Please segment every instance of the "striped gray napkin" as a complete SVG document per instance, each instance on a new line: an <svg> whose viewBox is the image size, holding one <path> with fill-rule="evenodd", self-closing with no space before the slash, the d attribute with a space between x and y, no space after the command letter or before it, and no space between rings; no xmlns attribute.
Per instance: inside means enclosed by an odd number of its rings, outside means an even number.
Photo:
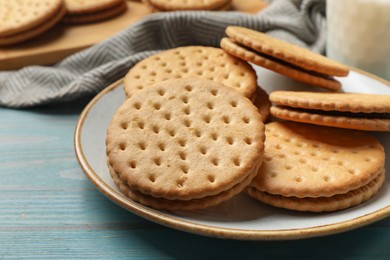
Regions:
<svg viewBox="0 0 390 260"><path fill-rule="evenodd" d="M251 28L302 46L317 52L324 52L326 27L325 14L325 0L273 0L267 8L256 15L250 15L237 12L216 12L198 11L157 13L147 16L116 35L92 47L70 56L52 66L29 66L16 71L0 71L0 106L17 107L26 107L63 102L72 100L89 95L94 95L113 82L123 77L132 66L142 59L159 51L179 46L194 45L219 46L219 41L224 35L225 28L230 25L236 25Z"/></svg>

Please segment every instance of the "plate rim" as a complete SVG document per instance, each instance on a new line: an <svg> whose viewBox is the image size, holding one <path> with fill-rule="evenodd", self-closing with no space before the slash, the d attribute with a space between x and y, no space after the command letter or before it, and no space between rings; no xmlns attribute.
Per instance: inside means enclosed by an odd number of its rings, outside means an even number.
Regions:
<svg viewBox="0 0 390 260"><path fill-rule="evenodd" d="M125 209L143 218L162 225L179 230L195 234L219 238L245 240L287 240L300 239L327 235L339 233L361 227L383 219L390 216L390 205L373 212L348 220L336 223L306 228L270 230L253 230L225 228L196 223L177 218L165 214L144 206L129 199L109 186L106 182L102 180L89 164L84 154L81 142L81 134L84 123L90 111L99 100L109 92L112 91L122 84L124 78L121 78L98 93L86 106L81 113L77 122L74 133L74 149L76 158L84 173L94 186L106 197L113 202ZM377 76L356 68L351 68L351 70L380 82L390 87L390 82Z"/></svg>

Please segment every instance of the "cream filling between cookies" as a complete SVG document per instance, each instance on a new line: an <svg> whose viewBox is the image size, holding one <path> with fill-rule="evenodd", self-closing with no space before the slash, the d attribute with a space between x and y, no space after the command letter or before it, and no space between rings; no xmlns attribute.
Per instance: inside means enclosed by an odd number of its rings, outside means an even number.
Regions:
<svg viewBox="0 0 390 260"><path fill-rule="evenodd" d="M287 106L279 105L277 106L281 108L292 110L296 112L303 112L321 115L334 116L342 116L352 118L357 118L378 119L390 119L390 114L388 113L378 113L372 112L374 113L354 112L349 112L333 111L335 110L328 111L316 109L299 108Z"/></svg>
<svg viewBox="0 0 390 260"><path fill-rule="evenodd" d="M296 65L274 57L257 51L257 50L251 48L240 43L236 41L233 42L242 48L246 49L246 50L254 53L264 58L272 61L279 64L292 68L296 70L302 71L315 76L324 78L330 80L334 80L334 79L331 75L327 75L322 73L311 70L308 70L299 66Z"/></svg>

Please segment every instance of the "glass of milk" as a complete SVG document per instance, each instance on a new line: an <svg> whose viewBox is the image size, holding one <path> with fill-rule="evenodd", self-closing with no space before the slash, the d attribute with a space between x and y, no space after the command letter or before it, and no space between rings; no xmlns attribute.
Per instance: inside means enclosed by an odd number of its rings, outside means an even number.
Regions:
<svg viewBox="0 0 390 260"><path fill-rule="evenodd" d="M327 56L342 63L370 72L390 81L390 0L327 0Z"/></svg>

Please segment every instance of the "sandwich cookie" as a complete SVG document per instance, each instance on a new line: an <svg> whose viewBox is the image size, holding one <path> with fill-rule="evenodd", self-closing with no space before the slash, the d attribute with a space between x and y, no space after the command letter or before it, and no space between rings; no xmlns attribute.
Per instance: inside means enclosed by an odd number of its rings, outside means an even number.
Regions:
<svg viewBox="0 0 390 260"><path fill-rule="evenodd" d="M61 20L65 14L65 8L62 0L24 0L16 1L0 0L0 46L12 45L26 41L35 37L43 33L51 28Z"/></svg>
<svg viewBox="0 0 390 260"><path fill-rule="evenodd" d="M330 90L336 91L341 88L341 83L334 79L333 76L344 77L350 72L348 67L309 50L286 42L269 36L263 33L242 27L230 26L226 30L226 34L230 37L222 39L221 46L227 52L235 56L289 77L299 81L303 82Z"/></svg>
<svg viewBox="0 0 390 260"><path fill-rule="evenodd" d="M336 127L372 131L390 131L390 96L386 95L381 95L357 93L327 93L305 92L283 91L276 91L271 93L270 100L277 105L271 108L271 114L276 117L283 119L313 124Z"/></svg>
<svg viewBox="0 0 390 260"><path fill-rule="evenodd" d="M259 170L258 174L246 190L249 195L267 204L292 210L317 212L341 210L361 203L367 200L377 192L383 183L385 177L384 172L385 155L383 146L373 137L364 132L304 124L293 122L274 122L266 125L266 138L263 164Z"/></svg>
<svg viewBox="0 0 390 260"><path fill-rule="evenodd" d="M228 10L231 4L231 0L201 0L203 1L195 0L144 0L153 10L158 11L177 11L200 10L207 10L211 11Z"/></svg>
<svg viewBox="0 0 390 260"><path fill-rule="evenodd" d="M174 210L183 209L187 210L208 207L229 199L243 190L254 178L262 162L264 138L264 125L256 107L249 100L232 89L217 82L201 79L192 78L186 79L169 80L150 86L128 98L116 112L109 126L106 139L107 159L111 175L118 186L125 195L147 206L159 209Z"/></svg>
<svg viewBox="0 0 390 260"><path fill-rule="evenodd" d="M98 0L94 1L84 0L65 0L67 12L62 22L69 23L86 23L95 22L111 18L119 15L126 11L127 5L125 0Z"/></svg>

